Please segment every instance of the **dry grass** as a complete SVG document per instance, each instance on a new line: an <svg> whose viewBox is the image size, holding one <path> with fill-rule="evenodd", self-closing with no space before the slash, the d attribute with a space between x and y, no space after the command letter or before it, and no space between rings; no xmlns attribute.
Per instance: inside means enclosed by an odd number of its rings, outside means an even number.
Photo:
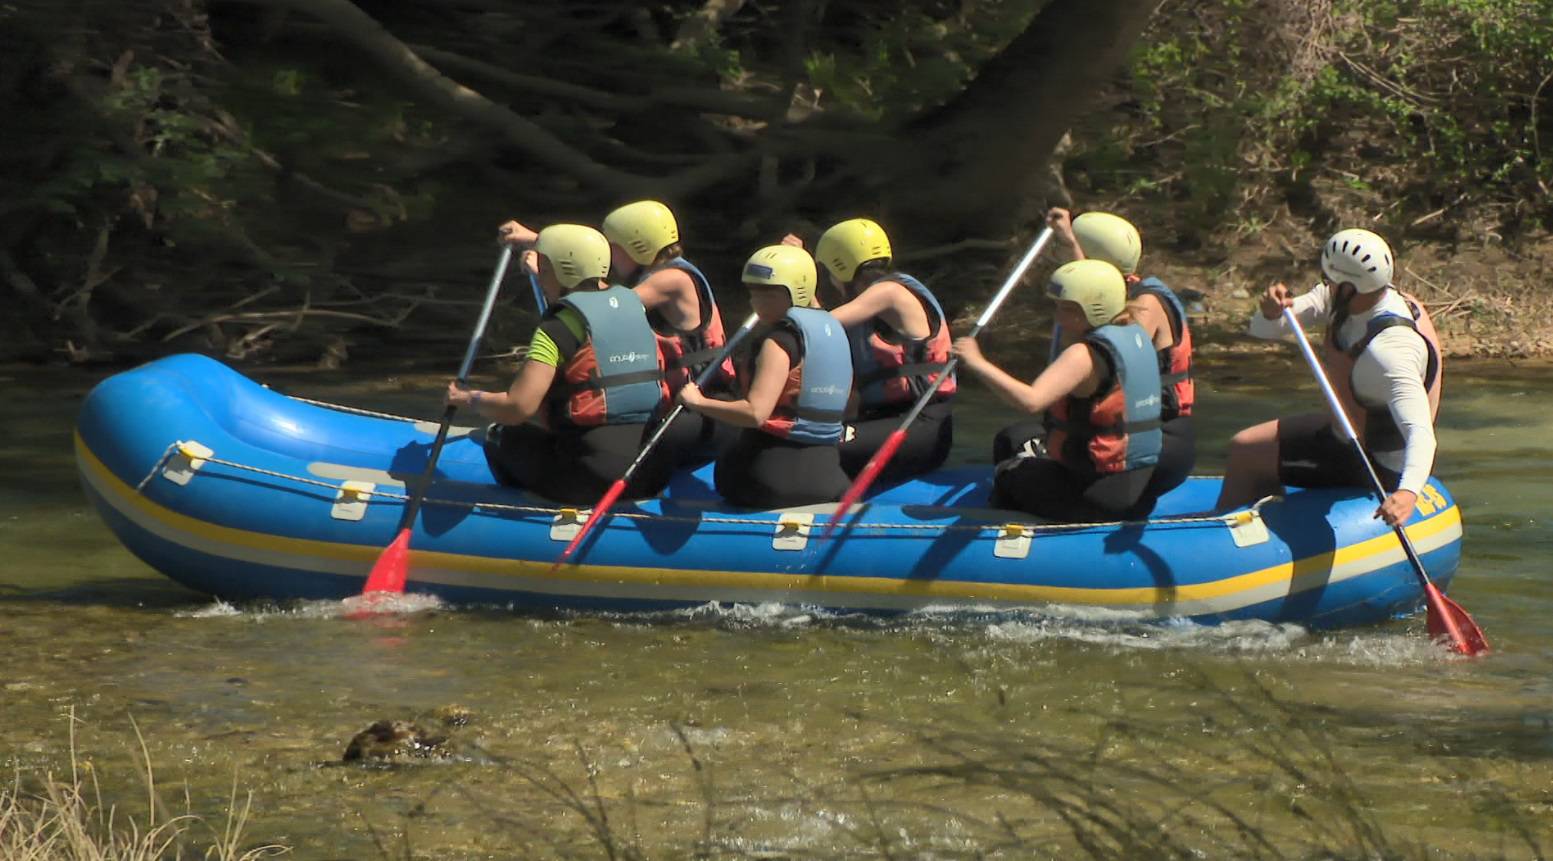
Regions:
<svg viewBox="0 0 1553 861"><path fill-rule="evenodd" d="M275 844L242 848L252 800L251 792L239 798L235 772L224 821L218 825L191 812L185 798L185 813L171 816L158 794L154 770L141 732L131 719L140 749L147 808L138 816L104 800L97 771L77 754L75 732L75 717L72 709L70 717L70 771L68 777L47 772L29 776L17 769L9 786L0 790L0 857L10 861L164 861L168 859L202 858L217 861L248 861L288 853L289 848Z"/></svg>

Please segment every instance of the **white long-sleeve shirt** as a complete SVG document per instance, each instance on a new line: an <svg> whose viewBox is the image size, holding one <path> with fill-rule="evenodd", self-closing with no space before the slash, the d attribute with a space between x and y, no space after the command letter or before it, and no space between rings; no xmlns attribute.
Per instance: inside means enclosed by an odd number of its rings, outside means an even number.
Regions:
<svg viewBox="0 0 1553 861"><path fill-rule="evenodd" d="M1430 475L1437 446L1424 376L1428 365L1428 349L1423 338L1401 326L1382 330L1355 363L1352 378L1353 393L1363 407L1375 409L1386 407L1399 428L1405 446L1401 452L1372 452L1375 461L1400 473L1399 489L1419 493ZM1388 290L1375 307L1366 312L1349 315L1337 334L1339 347L1348 348L1364 336L1371 318L1388 313L1412 318L1406 302L1395 290ZM1303 329L1328 327L1333 311L1332 291L1326 284L1317 284L1312 290L1294 299L1293 310ZM1252 314L1248 334L1265 339L1293 337L1283 316L1270 321L1258 311Z"/></svg>

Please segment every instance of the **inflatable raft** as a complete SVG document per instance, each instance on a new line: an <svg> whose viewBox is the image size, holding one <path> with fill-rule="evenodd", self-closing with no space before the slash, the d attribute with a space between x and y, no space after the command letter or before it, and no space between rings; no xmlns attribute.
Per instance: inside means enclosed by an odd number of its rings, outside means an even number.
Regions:
<svg viewBox="0 0 1553 861"><path fill-rule="evenodd" d="M772 602L869 611L902 611L928 607L1084 607L1114 618L1221 620L1252 619L1325 627L1370 624L1410 612L1421 606L1421 593L1393 533L1371 516L1376 503L1357 490L1299 490L1223 516L1200 515L1217 496L1219 480L1195 477L1164 498L1148 523L1063 525L1032 522L1028 515L985 508L991 475L987 466L949 469L876 492L830 540L820 536L832 505L761 512L728 507L710 489L710 467L679 476L661 498L619 505L564 568L551 565L587 513L495 484L482 455L479 429L454 428L413 533L409 591L434 594L450 602L500 604L533 609L659 610L718 602ZM273 392L209 357L180 354L113 376L93 389L82 408L75 439L77 464L86 492L109 527L133 553L167 576L196 590L231 599L333 599L358 594L379 551L392 540L406 499L406 483L422 473L436 424L318 404ZM1444 487L1431 481L1407 529L1434 580L1444 588L1459 564L1462 527L1458 509Z"/></svg>

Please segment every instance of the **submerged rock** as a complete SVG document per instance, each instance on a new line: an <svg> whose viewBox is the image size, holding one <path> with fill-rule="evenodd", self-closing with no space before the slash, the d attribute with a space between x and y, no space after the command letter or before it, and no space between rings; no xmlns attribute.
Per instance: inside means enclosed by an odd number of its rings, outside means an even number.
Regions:
<svg viewBox="0 0 1553 861"><path fill-rule="evenodd" d="M448 739L445 735L433 735L416 723L400 720L382 720L374 723L352 738L345 749L342 760L348 762L367 760L434 759L444 759L453 755L447 745Z"/></svg>

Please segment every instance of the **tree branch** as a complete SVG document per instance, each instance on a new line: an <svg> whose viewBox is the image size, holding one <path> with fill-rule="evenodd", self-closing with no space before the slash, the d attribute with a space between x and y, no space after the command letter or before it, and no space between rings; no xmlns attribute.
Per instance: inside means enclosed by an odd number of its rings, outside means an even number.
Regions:
<svg viewBox="0 0 1553 861"><path fill-rule="evenodd" d="M751 159L735 155L711 161L668 177L650 177L628 173L604 164L571 147L534 122L443 75L379 23L347 0L234 0L255 5L288 7L311 15L335 28L340 35L389 70L425 102L502 133L508 142L549 167L568 173L594 189L618 196L665 196L688 195L737 175Z"/></svg>

